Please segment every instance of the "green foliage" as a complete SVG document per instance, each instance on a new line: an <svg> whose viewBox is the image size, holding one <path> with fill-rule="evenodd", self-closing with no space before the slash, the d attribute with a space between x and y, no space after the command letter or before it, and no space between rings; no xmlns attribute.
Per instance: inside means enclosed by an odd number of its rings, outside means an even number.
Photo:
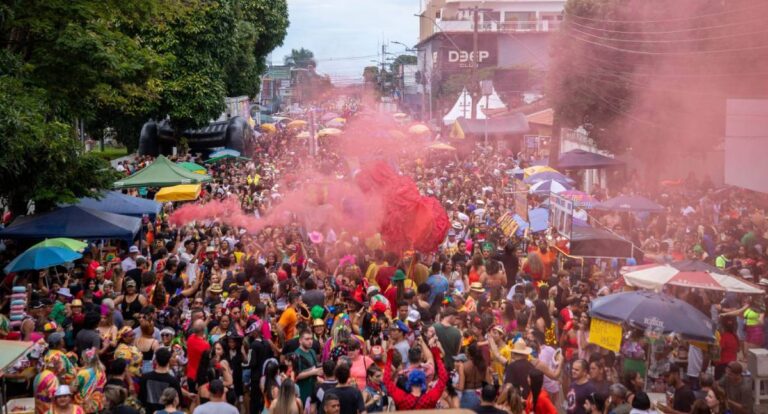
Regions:
<svg viewBox="0 0 768 414"><path fill-rule="evenodd" d="M292 49L291 54L284 57L284 64L292 67L307 68L311 66L317 67L313 52L303 47L299 49Z"/></svg>
<svg viewBox="0 0 768 414"><path fill-rule="evenodd" d="M377 82L377 79L379 75L379 68L376 66L368 66L364 68L363 72L363 76L365 83L373 83Z"/></svg>
<svg viewBox="0 0 768 414"><path fill-rule="evenodd" d="M399 69L401 65L416 64L417 62L417 57L414 55L410 55L402 54L397 57L391 64L391 71L396 74L400 74Z"/></svg>
<svg viewBox="0 0 768 414"><path fill-rule="evenodd" d="M3 180L0 197L8 200L19 210L27 200L35 200L38 211L97 189L110 186L113 176L95 155L79 155L80 144L74 137L74 120L84 120L88 131L98 139L107 126L117 131L117 139L132 149L136 146L141 125L150 118L159 119L169 117L179 136L184 129L202 126L223 112L225 96L246 95L253 97L258 93L260 75L265 69L265 56L284 41L288 24L286 0L50 0L43 2L4 2L0 8L0 76L6 89L2 90L0 138L4 144L0 164Z"/></svg>
<svg viewBox="0 0 768 414"><path fill-rule="evenodd" d="M64 123L47 119L46 90L25 87L20 80L4 75L0 79L0 147L4 149L0 153L0 194L16 214L24 214L28 201L33 201L37 211L46 211L60 202L72 202L78 197L94 195L94 189L108 188L118 176L105 161L92 154L81 154L81 143L76 139L70 126Z"/></svg>

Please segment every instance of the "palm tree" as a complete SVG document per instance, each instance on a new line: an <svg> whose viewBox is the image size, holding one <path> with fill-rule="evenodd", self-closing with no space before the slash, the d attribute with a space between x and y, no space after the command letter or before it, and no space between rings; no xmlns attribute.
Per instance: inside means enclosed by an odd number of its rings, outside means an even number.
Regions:
<svg viewBox="0 0 768 414"><path fill-rule="evenodd" d="M316 67L316 63L314 59L314 55L312 51L309 50L302 47L303 48L297 49L292 49L291 54L284 57L284 64L292 67L307 68L310 66Z"/></svg>

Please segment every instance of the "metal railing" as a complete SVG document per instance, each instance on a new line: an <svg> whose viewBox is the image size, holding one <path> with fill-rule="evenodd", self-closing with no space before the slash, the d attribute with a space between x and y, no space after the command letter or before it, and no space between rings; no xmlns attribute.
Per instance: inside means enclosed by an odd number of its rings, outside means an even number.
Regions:
<svg viewBox="0 0 768 414"><path fill-rule="evenodd" d="M562 22L557 20L547 20L542 19L531 21L483 21L478 23L478 31L483 32L517 33L522 32L549 32L558 30ZM470 32L474 30L474 26L472 20L442 20L439 22L442 31L451 32ZM435 31L440 31L436 27Z"/></svg>

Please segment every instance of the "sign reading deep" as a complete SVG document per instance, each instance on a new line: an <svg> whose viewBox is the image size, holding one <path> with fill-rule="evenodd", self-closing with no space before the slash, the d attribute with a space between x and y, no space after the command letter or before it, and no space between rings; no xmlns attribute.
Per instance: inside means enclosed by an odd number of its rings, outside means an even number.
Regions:
<svg viewBox="0 0 768 414"><path fill-rule="evenodd" d="M476 64L478 68L483 68L496 66L498 61L498 44L496 36L490 36L478 35L478 41L477 52L475 52L473 39L471 34L465 35L452 34L451 38L453 42L446 41L442 42L438 60L438 64L445 70L454 70L470 68Z"/></svg>

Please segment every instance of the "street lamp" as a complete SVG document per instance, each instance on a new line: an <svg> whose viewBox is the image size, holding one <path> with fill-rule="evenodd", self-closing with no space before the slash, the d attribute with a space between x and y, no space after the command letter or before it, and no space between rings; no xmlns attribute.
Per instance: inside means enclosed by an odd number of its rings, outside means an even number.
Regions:
<svg viewBox="0 0 768 414"><path fill-rule="evenodd" d="M417 49L413 49L411 48L407 45L401 42L395 41L390 41L390 43L400 45L404 47L406 52L410 52L415 53Z"/></svg>

